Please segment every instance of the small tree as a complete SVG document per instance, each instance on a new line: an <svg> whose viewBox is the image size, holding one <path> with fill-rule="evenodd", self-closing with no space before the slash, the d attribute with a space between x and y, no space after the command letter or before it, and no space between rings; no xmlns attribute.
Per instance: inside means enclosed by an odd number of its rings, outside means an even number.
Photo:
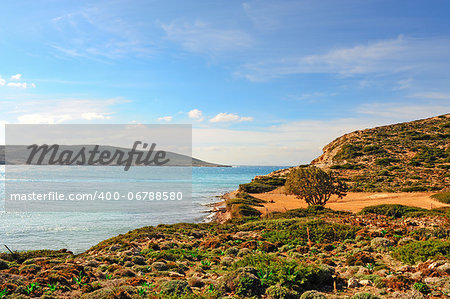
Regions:
<svg viewBox="0 0 450 299"><path fill-rule="evenodd" d="M299 168L292 170L288 175L285 186L288 192L297 196L297 198L305 200L308 205L319 205L323 206L330 199L331 195L335 194L340 198L344 197L348 188L346 184L340 180L331 173L326 172L314 166L313 167Z"/></svg>

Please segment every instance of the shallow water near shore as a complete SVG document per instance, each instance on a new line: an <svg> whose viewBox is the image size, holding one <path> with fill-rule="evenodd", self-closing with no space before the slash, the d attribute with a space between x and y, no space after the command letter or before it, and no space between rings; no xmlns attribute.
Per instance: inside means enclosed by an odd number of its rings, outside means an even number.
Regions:
<svg viewBox="0 0 450 299"><path fill-rule="evenodd" d="M14 250L55 249L67 248L75 253L81 253L101 241L136 228L164 223L169 224L183 222L200 222L205 220L211 208L207 205L219 201L218 196L238 188L239 184L249 182L255 175L262 175L285 167L281 166L240 166L226 168L216 167L192 167L192 208L187 209L175 206L162 206L152 212L142 213L113 212L99 213L60 212L56 213L28 213L4 212L2 204L0 200L0 252L6 251L3 244ZM0 171L1 180L0 191L0 199L4 199L4 166Z"/></svg>

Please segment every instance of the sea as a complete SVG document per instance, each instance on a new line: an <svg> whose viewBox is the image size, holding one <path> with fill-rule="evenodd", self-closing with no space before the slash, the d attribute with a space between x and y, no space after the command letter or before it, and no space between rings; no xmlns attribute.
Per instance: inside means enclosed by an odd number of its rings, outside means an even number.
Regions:
<svg viewBox="0 0 450 299"><path fill-rule="evenodd" d="M102 212L78 212L74 211L52 212L12 212L4 209L5 185L5 169L3 165L0 169L0 252L7 251L5 244L12 250L19 251L45 249L59 250L64 248L78 254L87 250L101 241L137 228L162 224L170 224L183 222L196 223L208 221L211 217L212 204L220 201L220 196L226 193L237 189L240 184L248 182L256 176L266 174L279 169L285 168L285 166L244 166L222 167L192 167L192 201L188 207L167 202L166 207L163 202L156 208L150 211L134 212L118 209L114 211ZM83 189L82 182L79 189ZM140 182L129 182L136 184Z"/></svg>

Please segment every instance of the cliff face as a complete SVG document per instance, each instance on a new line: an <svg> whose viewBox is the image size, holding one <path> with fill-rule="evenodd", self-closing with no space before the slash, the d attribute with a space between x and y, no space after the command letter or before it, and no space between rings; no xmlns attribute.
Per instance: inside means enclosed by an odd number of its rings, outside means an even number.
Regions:
<svg viewBox="0 0 450 299"><path fill-rule="evenodd" d="M390 125L352 132L337 138L323 148L323 154L310 163L325 170L333 170L350 185L352 191L432 191L446 189L450 187L450 114L409 122ZM272 175L285 175L290 171L287 169Z"/></svg>

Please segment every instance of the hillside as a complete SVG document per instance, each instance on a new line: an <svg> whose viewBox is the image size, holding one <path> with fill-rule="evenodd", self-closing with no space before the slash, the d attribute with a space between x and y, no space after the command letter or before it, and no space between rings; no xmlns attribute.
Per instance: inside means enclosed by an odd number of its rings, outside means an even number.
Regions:
<svg viewBox="0 0 450 299"><path fill-rule="evenodd" d="M334 140L323 148L323 154L309 163L325 170L331 170L337 173L350 186L350 191L357 192L395 192L434 191L448 189L450 185L450 114L447 114L431 118L361 130L346 134ZM276 171L264 177L258 177L253 180L251 187L263 183L269 177L284 177L289 173L290 168ZM266 187L262 192L270 191L282 184L273 184L272 188ZM243 191L252 192L245 185ZM303 168L309 165L302 165Z"/></svg>
<svg viewBox="0 0 450 299"><path fill-rule="evenodd" d="M350 184L352 191L427 191L442 190L450 185L450 177L448 171L450 167L450 114L426 119L363 130L350 133L338 138L324 147L322 155L310 163L324 169L331 169L336 171Z"/></svg>

